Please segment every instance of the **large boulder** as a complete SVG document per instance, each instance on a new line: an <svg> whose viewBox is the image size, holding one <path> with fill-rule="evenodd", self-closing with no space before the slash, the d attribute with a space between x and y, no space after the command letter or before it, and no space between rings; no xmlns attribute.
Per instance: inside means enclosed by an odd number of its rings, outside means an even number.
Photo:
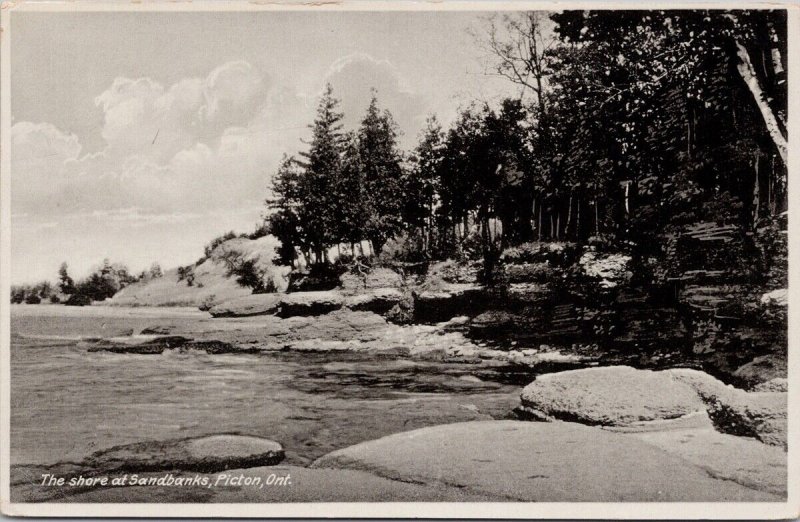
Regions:
<svg viewBox="0 0 800 522"><path fill-rule="evenodd" d="M534 382L525 387L521 395L523 411L538 417L569 420L592 425L627 425L638 422L674 418L704 410L704 403L691 387L673 379L667 374L623 366L574 370L537 376Z"/></svg>
<svg viewBox="0 0 800 522"><path fill-rule="evenodd" d="M755 438L769 445L785 446L787 442L787 420L788 394L780 391L770 391L748 392L723 383L701 371L689 369L674 369L663 372L676 380L690 385L698 394L704 402L709 415L718 430L724 433Z"/></svg>
<svg viewBox="0 0 800 522"><path fill-rule="evenodd" d="M268 293L266 294L254 294L226 301L217 305L212 307L208 312L214 317L240 317L260 315L269 315L273 314L279 310L283 294Z"/></svg>
<svg viewBox="0 0 800 522"><path fill-rule="evenodd" d="M334 310L341 308L344 303L344 298L340 292L334 291L314 291L310 292L299 292L289 293L282 296L279 309L277 315L281 317L306 316L315 316L325 314Z"/></svg>
<svg viewBox="0 0 800 522"><path fill-rule="evenodd" d="M733 435L751 437L769 445L786 446L787 393L781 392L748 392L723 383L702 371L689 369L674 369L662 371L640 370L624 366L572 370L539 376L522 391L520 412L543 420L562 419L593 425L612 426L631 426L644 422L670 419L705 411L718 431Z"/></svg>
<svg viewBox="0 0 800 522"><path fill-rule="evenodd" d="M389 479L433 486L446 485L470 492L513 501L563 502L742 501L774 501L782 498L770 491L770 485L753 488L717 476L679 456L632 436L572 423L534 423L515 421L477 421L436 426L392 435L333 452L317 460L312 468L333 468L366 471Z"/></svg>

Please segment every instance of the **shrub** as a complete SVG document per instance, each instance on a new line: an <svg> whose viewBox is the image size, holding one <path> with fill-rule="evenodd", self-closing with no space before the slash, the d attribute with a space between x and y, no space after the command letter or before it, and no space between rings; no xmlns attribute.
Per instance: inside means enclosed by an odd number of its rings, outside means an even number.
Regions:
<svg viewBox="0 0 800 522"><path fill-rule="evenodd" d="M41 298L35 293L29 293L25 298L25 303L28 304L40 304L41 302Z"/></svg>
<svg viewBox="0 0 800 522"><path fill-rule="evenodd" d="M76 293L69 297L69 298L65 303L66 306L84 306L91 305L92 299L88 295L81 293Z"/></svg>
<svg viewBox="0 0 800 522"><path fill-rule="evenodd" d="M201 304L198 306L199 310L204 311L208 311L214 306L216 298L214 294L210 294L202 300Z"/></svg>
<svg viewBox="0 0 800 522"><path fill-rule="evenodd" d="M204 254L201 258L196 261L195 266L197 266L201 264L210 258L213 251L218 247L225 242L235 238L238 236L232 231L230 231L225 234L221 235L214 239L204 247Z"/></svg>

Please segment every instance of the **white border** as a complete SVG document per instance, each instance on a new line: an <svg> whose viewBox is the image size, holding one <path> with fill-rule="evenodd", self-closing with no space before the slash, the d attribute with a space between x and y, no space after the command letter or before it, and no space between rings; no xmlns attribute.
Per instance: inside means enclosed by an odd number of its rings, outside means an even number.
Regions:
<svg viewBox="0 0 800 522"><path fill-rule="evenodd" d="M593 9L618 9L785 8L789 10L788 42L789 108L789 194L795 193L798 158L798 122L800 115L800 84L796 78L800 68L800 5L788 0L765 2L653 2L646 5L623 2L566 2L522 1L511 2L467 1L427 2L350 0L341 2L324 0L310 3L245 2L237 1L165 3L103 3L86 0L81 2L7 2L0 5L0 374L0 511L9 516L120 517L337 517L360 518L392 517L413 518L489 518L686 519L783 519L800 517L799 489L800 461L797 457L797 421L800 417L798 405L798 386L792 381L800 372L796 351L800 332L797 327L799 299L797 292L789 292L789 382L789 405L788 500L784 503L472 503L301 503L286 504L128 504L10 503L9 471L10 455L10 307L9 303L10 259L10 89L10 19L13 12L96 11L160 12L261 11L471 11ZM800 248L800 236L790 233L790 289L800 288L797 259ZM793 229L798 218L800 199L789 197L789 231Z"/></svg>

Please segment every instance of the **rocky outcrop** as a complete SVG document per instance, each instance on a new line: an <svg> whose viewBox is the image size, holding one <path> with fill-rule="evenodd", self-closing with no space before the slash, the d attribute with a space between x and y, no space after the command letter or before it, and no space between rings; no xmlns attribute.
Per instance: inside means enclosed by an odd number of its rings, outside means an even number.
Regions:
<svg viewBox="0 0 800 522"><path fill-rule="evenodd" d="M446 486L505 500L550 502L605 501L716 501L777 500L782 497L774 492L774 484L760 484L758 473L747 474L748 485L727 479L733 473L721 473L726 477L719 477L677 455L636 437L572 423L533 423L514 421L478 421L431 427L393 435L333 452L317 460L312 467L358 470L394 480L434 486ZM738 456L731 450L726 456L734 462ZM741 446L728 446L737 451Z"/></svg>
<svg viewBox="0 0 800 522"><path fill-rule="evenodd" d="M485 312L471 319L469 324L470 332L475 335L482 336L491 336L507 334L514 331L516 324L520 321L520 317L508 312L494 310Z"/></svg>
<svg viewBox="0 0 800 522"><path fill-rule="evenodd" d="M362 292L345 298L344 306L350 310L361 311L367 311L383 315L388 312L402 301L404 296L403 292L398 288L378 288Z"/></svg>
<svg viewBox="0 0 800 522"><path fill-rule="evenodd" d="M297 292L285 294L281 297L279 309L276 314L280 317L307 316L316 316L328 313L342 307L344 303L344 298L340 292L334 291L313 291L311 292Z"/></svg>
<svg viewBox="0 0 800 522"><path fill-rule="evenodd" d="M212 307L208 312L214 317L243 317L248 316L273 314L279 310L283 294L269 293L264 294L254 294L224 302Z"/></svg>
<svg viewBox="0 0 800 522"><path fill-rule="evenodd" d="M428 323L443 321L459 315L469 315L487 307L485 289L481 286L470 284L448 284L441 288L424 290L416 294L414 301L414 316L417 321Z"/></svg>
<svg viewBox="0 0 800 522"><path fill-rule="evenodd" d="M363 273L353 272L348 272L340 276L340 288L346 293L372 289L401 288L404 284L403 275L391 269L383 267L370 268Z"/></svg>

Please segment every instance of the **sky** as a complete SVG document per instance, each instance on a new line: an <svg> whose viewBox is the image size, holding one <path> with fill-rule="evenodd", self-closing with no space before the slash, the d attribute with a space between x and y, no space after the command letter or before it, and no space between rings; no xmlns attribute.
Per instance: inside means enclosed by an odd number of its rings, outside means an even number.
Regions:
<svg viewBox="0 0 800 522"><path fill-rule="evenodd" d="M11 140L12 284L55 279L59 265L66 260L73 276L81 277L106 257L139 272L157 261L164 269L193 262L202 254L202 246L225 231L250 232L261 221L270 181L282 156L306 149L318 98L329 81L341 103L347 129L356 127L369 102L371 88L376 88L380 105L392 112L401 130L400 145L406 150L412 148L429 115L435 114L445 125L454 119L459 108L474 100L493 102L516 91L506 80L485 74L486 55L469 31L479 30L485 13L250 12L246 13L48 13L14 12L11 18Z"/></svg>

